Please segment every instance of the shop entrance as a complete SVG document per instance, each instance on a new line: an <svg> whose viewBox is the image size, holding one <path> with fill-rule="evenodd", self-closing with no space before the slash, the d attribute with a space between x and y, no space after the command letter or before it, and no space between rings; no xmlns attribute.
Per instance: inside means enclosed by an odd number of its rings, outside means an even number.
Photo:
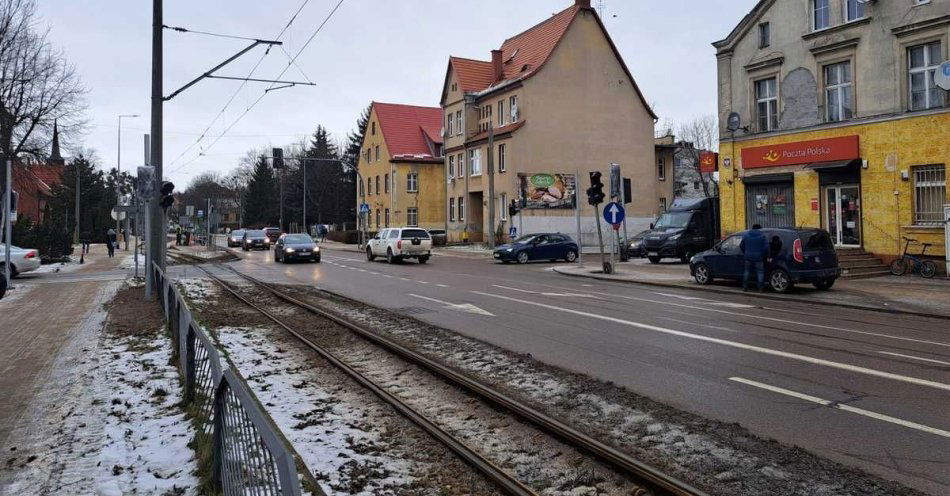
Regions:
<svg viewBox="0 0 950 496"><path fill-rule="evenodd" d="M824 190L824 222L836 246L847 248L857 248L861 246L861 205L860 186L856 184L826 186Z"/></svg>
<svg viewBox="0 0 950 496"><path fill-rule="evenodd" d="M786 175L775 175L746 178L744 181L746 185L746 217L747 229L756 224L766 227L779 228L795 227L794 198L794 187L790 174Z"/></svg>

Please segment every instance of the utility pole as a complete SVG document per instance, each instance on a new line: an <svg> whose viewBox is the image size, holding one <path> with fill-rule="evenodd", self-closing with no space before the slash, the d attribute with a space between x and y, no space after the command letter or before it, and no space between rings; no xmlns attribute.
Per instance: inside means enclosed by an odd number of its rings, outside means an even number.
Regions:
<svg viewBox="0 0 950 496"><path fill-rule="evenodd" d="M120 188L121 180L121 132L122 118L130 118L139 117L139 114L123 114L118 116L117 156L116 194L117 194L116 206L120 204L121 192ZM130 215L126 212L125 217L125 235L124 237L125 251L128 251L129 247L128 245L129 229L130 224L129 219ZM119 215L117 211L116 220L116 232L121 233Z"/></svg>
<svg viewBox="0 0 950 496"><path fill-rule="evenodd" d="M4 275L6 283L6 287L10 289L11 277L11 263L10 259L11 255L12 237L12 220L11 216L12 204L12 159L7 159L5 166L5 181L3 201L3 213L2 218L5 244L4 263Z"/></svg>
<svg viewBox="0 0 950 496"><path fill-rule="evenodd" d="M74 161L74 172L76 177L75 190L75 210L74 214L75 218L74 239L74 244L80 243L80 178L79 161Z"/></svg>
<svg viewBox="0 0 950 496"><path fill-rule="evenodd" d="M303 224L304 230L308 235L310 234L307 222L307 160L302 160L301 166L303 169L303 202L302 206L303 216Z"/></svg>
<svg viewBox="0 0 950 496"><path fill-rule="evenodd" d="M283 167L281 167L279 173L280 192L279 193L279 232L284 232L284 178Z"/></svg>
<svg viewBox="0 0 950 496"><path fill-rule="evenodd" d="M493 124L489 120L488 127L487 160L488 178L489 212L489 230L488 237L489 241L488 246L492 251L495 247L495 219L496 215L495 210L494 179L494 135Z"/></svg>
<svg viewBox="0 0 950 496"><path fill-rule="evenodd" d="M163 0L153 0L152 51L151 118L151 126L150 137L151 141L150 164L154 169L153 179L154 183L150 207L149 251L152 261L158 265L161 269L165 269L165 225L164 212L160 205L163 174L163 91ZM147 267L146 271L151 271L152 267Z"/></svg>

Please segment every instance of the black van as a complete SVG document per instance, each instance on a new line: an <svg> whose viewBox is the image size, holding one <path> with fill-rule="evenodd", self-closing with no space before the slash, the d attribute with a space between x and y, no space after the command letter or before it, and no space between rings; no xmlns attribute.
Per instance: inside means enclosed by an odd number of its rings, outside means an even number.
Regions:
<svg viewBox="0 0 950 496"><path fill-rule="evenodd" d="M769 242L770 250L770 260L766 264L766 281L773 291L780 293L788 292L797 283L810 283L820 290L830 289L841 273L836 252L829 233L825 230L812 228L796 229L765 228L761 231ZM739 248L743 233L741 232L730 236L711 249L696 255L690 262L690 272L698 284L705 285L710 283L715 279L727 279L741 281L744 275L744 257Z"/></svg>
<svg viewBox="0 0 950 496"><path fill-rule="evenodd" d="M720 239L719 197L687 199L677 199L669 209L658 217L648 231L644 231L633 237L628 246L628 252L635 256L646 257L654 264L658 263L664 258L678 258L686 264L694 254L712 247Z"/></svg>

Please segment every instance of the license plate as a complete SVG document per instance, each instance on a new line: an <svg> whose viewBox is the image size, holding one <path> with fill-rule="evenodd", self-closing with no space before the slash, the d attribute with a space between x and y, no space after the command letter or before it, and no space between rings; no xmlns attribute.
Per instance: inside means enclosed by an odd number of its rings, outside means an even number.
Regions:
<svg viewBox="0 0 950 496"><path fill-rule="evenodd" d="M655 257L660 255L656 252L649 252L648 255L650 257Z"/></svg>
<svg viewBox="0 0 950 496"><path fill-rule="evenodd" d="M297 253L299 254L304 255L308 255L311 253L308 251L301 251L299 252Z"/></svg>

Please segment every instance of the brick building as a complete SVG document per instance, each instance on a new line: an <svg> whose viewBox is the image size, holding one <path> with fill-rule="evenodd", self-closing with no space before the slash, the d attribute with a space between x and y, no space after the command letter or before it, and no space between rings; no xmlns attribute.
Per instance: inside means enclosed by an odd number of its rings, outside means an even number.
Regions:
<svg viewBox="0 0 950 496"><path fill-rule="evenodd" d="M47 162L36 162L28 160L15 160L12 170L13 188L19 195L17 210L17 217L30 219L34 224L44 223L50 213L48 204L52 194L52 188L60 184L65 167L65 162L60 153L60 149L58 127L54 124L53 138L50 156Z"/></svg>

